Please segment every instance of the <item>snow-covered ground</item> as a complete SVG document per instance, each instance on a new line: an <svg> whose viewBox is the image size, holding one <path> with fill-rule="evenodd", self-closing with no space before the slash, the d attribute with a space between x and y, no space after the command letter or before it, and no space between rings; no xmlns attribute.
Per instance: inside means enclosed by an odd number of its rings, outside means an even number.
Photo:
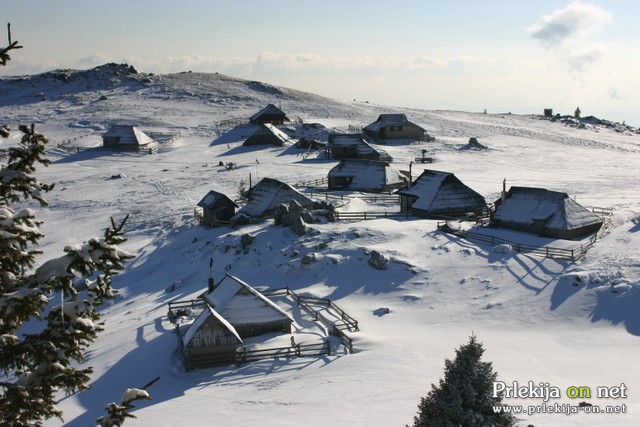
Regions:
<svg viewBox="0 0 640 427"><path fill-rule="evenodd" d="M58 255L66 244L85 240L107 227L109 218L130 214L125 248L137 256L114 281L120 295L103 310L105 330L89 351L85 365L95 368L90 390L61 400L66 426L90 426L109 402L119 400L126 387L140 387L159 375L160 380L151 387L152 401L141 401L129 426L221 425L308 426L394 426L411 423L419 401L443 375L444 360L473 333L486 346L485 360L491 361L502 382L547 383L562 390L563 398L548 400L547 405L587 401L595 405L626 405L624 414L537 414L518 417L520 425L637 425L640 421L640 369L638 365L640 326L640 136L631 128L587 124L582 127L532 116L446 111L427 111L336 100L215 74L127 75L122 67L108 66L81 73L67 71L16 79L0 78L0 118L11 127L31 122L50 139L50 167L38 170L39 179L57 184L48 195L49 208L41 211L44 257ZM347 130L349 125L363 126L377 120L377 114L402 112L437 138L433 143L391 143L383 147L394 159L394 167L405 171L424 148L435 161L429 168L450 172L490 201L498 199L503 183L565 191L585 206L613 209L612 228L579 262L570 263L509 252L437 232L435 221L412 218L314 224L302 238L269 221L237 228L203 228L193 220L197 202L211 189L236 197L239 182L269 177L292 183L325 177L336 162L292 147L240 147L252 129L220 127L220 121L247 118L270 102L280 106L290 118ZM334 343L334 356L256 362L245 365L185 372L175 351L178 341L166 316L168 302L189 299L206 288L211 257L217 278L227 271L254 286L289 287L298 292L329 298L359 321L360 331L352 333L355 351L349 355ZM71 139L70 148L101 145L100 134L112 124L134 124L145 130L181 132L182 138L151 155L97 151L66 152L56 145ZM376 204L356 197L341 209L353 211L398 211L398 206ZM596 387L625 385L628 398L595 398ZM367 263L369 251L376 250L390 259L388 270L376 270ZM592 399L568 399L564 392L571 386L592 388ZM236 251L245 232L257 237L247 253ZM505 399L512 405L543 405L543 398ZM468 138L476 137L488 150L467 149ZM20 133L15 129L10 139L0 141L0 150L17 142ZM314 252L316 261L303 265L301 257ZM418 176L423 166L414 162L411 174ZM231 171L219 166L219 162L237 164ZM519 233L522 244L536 240ZM180 281L172 292L165 289Z"/></svg>

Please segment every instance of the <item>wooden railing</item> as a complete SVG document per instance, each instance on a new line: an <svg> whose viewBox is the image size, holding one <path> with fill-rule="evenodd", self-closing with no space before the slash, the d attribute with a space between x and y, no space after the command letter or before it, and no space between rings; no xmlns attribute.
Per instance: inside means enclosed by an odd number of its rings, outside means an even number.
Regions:
<svg viewBox="0 0 640 427"><path fill-rule="evenodd" d="M408 218L412 216L407 212L343 212L335 211L335 217L337 221L353 221L368 220L384 218Z"/></svg>
<svg viewBox="0 0 640 427"><path fill-rule="evenodd" d="M325 298L318 298L310 296L300 296L288 287L286 288L281 288L263 292L267 296L285 295L289 296L305 311L316 321L320 321L327 327L330 334L336 336L349 352L353 354L353 340L343 330L347 330L351 332L359 330L358 321L352 317L330 300ZM340 319L340 323L338 324L325 317L319 311L314 309L312 305L320 305L326 307L335 311Z"/></svg>
<svg viewBox="0 0 640 427"><path fill-rule="evenodd" d="M492 246L503 244L508 245L517 252L521 253L525 253L546 258L556 259L564 261L574 262L586 254L589 248L595 244L611 226L611 218L607 217L598 231L586 241L582 242L577 247L570 249L547 246L540 246L530 245L512 241L498 237L486 235L479 233L457 229L450 227L447 222L442 223L438 222L437 227L438 230L470 240L489 244Z"/></svg>
<svg viewBox="0 0 640 427"><path fill-rule="evenodd" d="M308 197L313 199L338 200L344 201L345 200L358 199L369 202L378 203L385 203L400 204L400 196L391 194L384 194L370 193L366 195L350 194L336 194L323 192L321 193L303 193Z"/></svg>
<svg viewBox="0 0 640 427"><path fill-rule="evenodd" d="M240 364L265 359L276 359L282 357L301 357L331 354L331 342L325 338L321 343L303 344L295 343L292 337L291 346L285 347L254 349L239 346L233 356L228 353L195 355L185 348L179 326L179 316L189 316L188 310L195 309L201 310L206 306L206 302L200 299L184 301L169 302L168 318L175 326L176 333L179 343L177 351L181 355L186 370L190 370L225 364ZM303 295L299 295L287 287L263 291L263 295L268 297L279 296L289 296L295 302L316 321L326 326L330 335L336 336L349 352L353 354L353 340L344 331L354 332L359 330L358 321L348 314L329 299ZM339 320L334 322L313 307L317 306L326 307Z"/></svg>
<svg viewBox="0 0 640 427"><path fill-rule="evenodd" d="M326 177L322 177L324 178L318 178L318 179L301 182L296 183L292 185L293 187L298 188L316 188L321 186L326 187L328 183L328 178Z"/></svg>
<svg viewBox="0 0 640 427"><path fill-rule="evenodd" d="M331 345L329 340L325 339L318 343L304 344L297 344L293 343L288 347L279 347L259 349L254 348L238 347L234 354L207 354L197 355L188 353L184 355L185 367L187 371L222 365L234 364L239 365L260 360L318 356L331 354Z"/></svg>

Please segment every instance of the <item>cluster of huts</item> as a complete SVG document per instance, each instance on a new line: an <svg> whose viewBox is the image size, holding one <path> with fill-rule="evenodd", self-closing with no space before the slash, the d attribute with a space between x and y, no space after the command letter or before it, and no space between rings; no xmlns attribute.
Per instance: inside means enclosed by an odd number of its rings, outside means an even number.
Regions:
<svg viewBox="0 0 640 427"><path fill-rule="evenodd" d="M426 219L489 217L491 226L528 232L551 238L570 239L597 231L602 226L603 220L564 193L540 188L520 187L503 188L500 198L489 205L484 197L463 183L452 173L427 169L414 179L408 174L396 169L387 153L367 142L367 137L374 139L406 137L416 139L424 137L426 133L422 128L409 122L404 114L382 114L375 122L365 127L362 134L331 134L324 149L329 157L340 162L328 172L326 183L329 191L342 190L398 194L400 203L400 212ZM203 305L192 321L179 326L181 345L188 367L195 368L216 364L235 363L238 350L247 338L270 333L291 333L292 317L257 290L236 277L226 274L223 280L215 284L211 279L209 288L200 298ZM273 178L264 178L248 190L245 203L241 206L226 195L212 190L197 204L202 210L201 223L211 226L227 225L244 219L266 217L282 204L289 205L292 201L304 208L311 208L314 204L312 200L292 186ZM263 144L280 145L294 143L288 135L276 127L289 120L280 109L270 104L250 118L250 122L258 126L255 134L246 139L245 145Z"/></svg>
<svg viewBox="0 0 640 427"><path fill-rule="evenodd" d="M365 127L361 134L329 134L325 150L328 157L340 162L327 173L328 191L342 190L381 193L396 193L400 200L400 212L422 218L433 219L465 218L483 216L490 216L490 225L533 233L545 237L570 239L597 231L603 224L602 218L579 204L565 193L532 187L511 187L508 192L504 188L500 199L491 204L487 203L484 197L463 183L452 173L426 169L415 179L405 173L394 168L391 157L384 151L367 142L367 138L377 140L388 138L400 138L421 139L427 135L425 129L409 121L404 114L381 114L376 121ZM202 223L211 226L227 224L242 217L259 217L269 214L278 204L287 204L293 199L304 207L314 204L311 200L288 184L269 178L265 178L249 190L247 204L240 208L234 201L212 190L197 205L203 209ZM280 145L292 140L274 125L288 122L286 114L276 106L270 104L249 118L251 123L261 125L256 132L261 138L267 133L272 136L261 141L271 140L274 145Z"/></svg>

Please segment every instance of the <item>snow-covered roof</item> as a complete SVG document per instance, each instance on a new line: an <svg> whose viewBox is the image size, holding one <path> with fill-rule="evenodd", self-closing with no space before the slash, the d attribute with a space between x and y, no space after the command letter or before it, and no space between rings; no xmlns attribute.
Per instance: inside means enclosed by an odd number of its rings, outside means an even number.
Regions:
<svg viewBox="0 0 640 427"><path fill-rule="evenodd" d="M223 316L210 306L206 305L204 309L200 314L189 326L182 338L182 344L186 347L197 332L209 317L213 316L231 333L235 336L241 344L242 340L234 327Z"/></svg>
<svg viewBox="0 0 640 427"><path fill-rule="evenodd" d="M228 274L217 285L213 291L205 295L206 299L213 307L218 312L233 325L238 325L252 323L259 323L286 319L293 321L292 317L273 302L257 290L238 278Z"/></svg>
<svg viewBox="0 0 640 427"><path fill-rule="evenodd" d="M432 170L424 170L424 172L414 181L409 189L399 191L398 194L418 198L413 204L411 208L432 212L437 212L464 209L480 209L486 205L484 197L465 185L452 173Z"/></svg>
<svg viewBox="0 0 640 427"><path fill-rule="evenodd" d="M123 145L133 145L144 146L155 143L155 141L135 126L125 125L119 125L111 128L101 137L106 138L119 138L118 144Z"/></svg>
<svg viewBox="0 0 640 427"><path fill-rule="evenodd" d="M275 179L269 178L263 178L260 182L251 188L248 195L249 202L239 210L234 217L244 216L255 217L261 216L270 211L280 204L289 204L291 200L295 200L303 206L311 206L313 201L299 192L291 186Z"/></svg>
<svg viewBox="0 0 640 427"><path fill-rule="evenodd" d="M211 208L216 205L219 201L226 200L230 201L233 205L237 207L237 204L230 199L229 197L221 193L212 190L196 205L204 208Z"/></svg>
<svg viewBox="0 0 640 427"><path fill-rule="evenodd" d="M356 159L345 159L329 171L328 177L352 177L349 188L355 190L378 189L383 189L407 182L402 174L386 162L372 160Z"/></svg>
<svg viewBox="0 0 640 427"><path fill-rule="evenodd" d="M294 144L295 142L284 132L279 129L275 126L269 123L262 123L256 130L245 142L244 145L272 144L280 146L286 143Z"/></svg>
<svg viewBox="0 0 640 427"><path fill-rule="evenodd" d="M424 131L424 129L418 125L408 120L405 114L380 114L377 120L364 128L365 132L371 132L376 133L381 129L385 127L396 126L414 126L419 128Z"/></svg>
<svg viewBox="0 0 640 427"><path fill-rule="evenodd" d="M527 225L531 224L535 221L545 221L545 228L559 230L571 230L602 223L602 219L569 197L566 193L531 187L511 187L503 202L498 202L493 219L505 222Z"/></svg>
<svg viewBox="0 0 640 427"><path fill-rule="evenodd" d="M328 140L328 144L333 147L346 147L355 146L358 157L366 157L376 153L378 154L380 158L388 158L389 156L387 152L381 149L377 149L370 145L364 138L362 134L330 134Z"/></svg>
<svg viewBox="0 0 640 427"><path fill-rule="evenodd" d="M284 119L286 116L285 114L281 109L276 106L272 104L268 104L268 105L250 117L250 121L255 121L260 119L260 117L267 115L282 115Z"/></svg>

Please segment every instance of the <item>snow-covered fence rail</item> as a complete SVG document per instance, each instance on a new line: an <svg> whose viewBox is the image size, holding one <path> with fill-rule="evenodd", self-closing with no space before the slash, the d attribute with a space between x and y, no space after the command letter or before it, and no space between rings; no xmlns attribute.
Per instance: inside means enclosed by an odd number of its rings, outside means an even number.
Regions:
<svg viewBox="0 0 640 427"><path fill-rule="evenodd" d="M324 178L320 178L313 180L308 181L300 182L293 184L293 187L298 188L309 188L326 187L328 183L328 179L329 178L325 177Z"/></svg>
<svg viewBox="0 0 640 427"><path fill-rule="evenodd" d="M372 195L361 196L363 195L354 196L354 197L368 202L379 203L385 203L400 204L400 196L396 195L386 194L370 194Z"/></svg>
<svg viewBox="0 0 640 427"><path fill-rule="evenodd" d="M343 194L339 194L327 193L324 192L320 193L305 193L306 196L312 198L330 200L330 199L343 201L345 200L358 199L372 203L383 203L400 204L400 196L396 195L388 194L375 194L365 195Z"/></svg>
<svg viewBox="0 0 640 427"><path fill-rule="evenodd" d="M446 222L437 224L438 230L470 240L483 243L487 243L492 246L503 245L509 245L512 250L521 253L525 253L537 256L565 261L574 262L583 256L587 251L596 241L601 236L600 232L605 228L605 223L598 233L594 234L591 238L572 249L552 247L550 246L537 246L520 243L497 237L474 232L456 229L451 227Z"/></svg>
<svg viewBox="0 0 640 427"><path fill-rule="evenodd" d="M81 135L65 140L58 144L58 147L70 144L70 143L79 139L85 138L94 135L94 131L90 133Z"/></svg>
<svg viewBox="0 0 640 427"><path fill-rule="evenodd" d="M239 126L244 125L249 123L249 120L245 118L229 118L231 119L226 119L216 123L216 126L220 129L231 129Z"/></svg>
<svg viewBox="0 0 640 427"><path fill-rule="evenodd" d="M358 322L329 299L298 295L288 287L262 292L267 296L285 295L290 297L316 321L323 323L328 329L330 334L336 336L344 346L348 349L349 353L353 353L353 340L343 330L347 330L351 332L359 330ZM320 310L317 310L313 307L318 305L332 311L339 320L335 322L323 315Z"/></svg>
<svg viewBox="0 0 640 427"><path fill-rule="evenodd" d="M185 360L185 369L188 371L216 366L233 364L240 365L246 363L262 360L272 359L319 356L331 354L331 345L329 339L325 339L317 343L303 344L292 343L292 345L287 347L259 348L238 347L233 355L227 354L217 354L213 353L205 354L190 354Z"/></svg>
<svg viewBox="0 0 640 427"><path fill-rule="evenodd" d="M336 211L335 214L336 221L351 221L370 220L384 218L408 218L411 216L409 213L397 212L342 212Z"/></svg>
<svg viewBox="0 0 640 427"><path fill-rule="evenodd" d="M148 136L155 140L159 143L163 145L168 145L176 141L182 137L182 132L161 132L151 131L149 132L145 132Z"/></svg>
<svg viewBox="0 0 640 427"><path fill-rule="evenodd" d="M288 358L297 357L306 357L324 355L331 355L331 350L330 341L324 338L320 343L304 344L298 344L292 343L292 345L287 347L260 349L248 349L244 347L239 348L236 352L236 364L239 364L266 359Z"/></svg>

